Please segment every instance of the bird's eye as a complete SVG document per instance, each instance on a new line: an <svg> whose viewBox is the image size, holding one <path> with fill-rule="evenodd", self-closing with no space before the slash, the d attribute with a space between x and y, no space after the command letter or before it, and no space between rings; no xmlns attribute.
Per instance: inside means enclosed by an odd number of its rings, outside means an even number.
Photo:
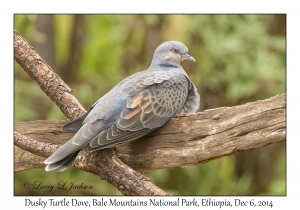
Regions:
<svg viewBox="0 0 300 210"><path fill-rule="evenodd" d="M175 48L172 48L171 51L176 54L180 51L179 50Z"/></svg>

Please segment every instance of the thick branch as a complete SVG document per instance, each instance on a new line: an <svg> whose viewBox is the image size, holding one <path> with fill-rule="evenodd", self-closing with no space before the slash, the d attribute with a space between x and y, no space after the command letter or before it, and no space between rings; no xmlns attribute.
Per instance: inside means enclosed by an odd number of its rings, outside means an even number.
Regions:
<svg viewBox="0 0 300 210"><path fill-rule="evenodd" d="M117 155L122 161L138 171L149 171L169 167L193 165L228 155L265 146L269 144L286 140L286 104L285 93L262 101L257 101L234 107L225 107L209 110L189 116L180 116L173 118L163 127L143 138L123 145L116 148ZM60 128L68 121L50 120L45 121L25 122L15 123L15 130L29 137L40 141L42 145L49 143L60 145L69 140L73 134L67 133L61 133ZM20 161L27 162L17 154L15 161L16 165L14 170L21 170L17 167ZM89 164L91 168L99 160L90 158ZM45 149L42 147L36 147L36 151L40 148ZM49 156L45 152L43 157ZM77 166L81 164L77 161ZM38 165L38 162L33 165Z"/></svg>
<svg viewBox="0 0 300 210"><path fill-rule="evenodd" d="M49 97L53 101L54 101L61 110L68 118L72 120L80 116L85 113L84 109L74 96L71 93L72 91L51 68L25 40L15 30L14 35L14 58L27 73L38 83L40 87ZM78 156L76 163L77 167L90 172L95 173L115 186L125 195L168 195L166 193L144 178L142 180L143 175L134 171L119 160L113 150L104 150L93 154L89 154L86 156ZM39 143L40 142L29 143L30 139L26 136L24 136L16 132L14 138L16 145L25 150L27 149L36 154L40 154L40 151L36 151L31 147L35 145L46 150L43 151L48 151L49 144ZM94 165L97 166L97 170L91 170L89 165L92 161L94 157L98 162ZM87 160L86 164L77 160ZM18 155L17 155L19 157L23 157Z"/></svg>

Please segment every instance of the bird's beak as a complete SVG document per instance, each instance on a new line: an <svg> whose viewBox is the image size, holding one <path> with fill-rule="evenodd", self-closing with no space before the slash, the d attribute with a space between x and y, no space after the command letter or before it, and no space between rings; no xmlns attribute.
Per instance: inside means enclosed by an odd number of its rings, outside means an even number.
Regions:
<svg viewBox="0 0 300 210"><path fill-rule="evenodd" d="M196 62L196 61L193 57L186 53L186 54L183 55L183 59L185 60L186 59Z"/></svg>

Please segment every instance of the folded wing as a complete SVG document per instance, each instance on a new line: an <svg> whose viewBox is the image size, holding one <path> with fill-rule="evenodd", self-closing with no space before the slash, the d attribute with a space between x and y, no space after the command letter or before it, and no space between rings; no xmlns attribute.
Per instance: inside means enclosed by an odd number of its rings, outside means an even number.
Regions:
<svg viewBox="0 0 300 210"><path fill-rule="evenodd" d="M188 95L188 80L183 74L176 74L172 76L165 76L162 78L155 78L150 80L140 80L131 83L121 90L128 95L127 101L120 114L113 125L108 129L104 131L87 145L84 148L85 151L91 151L103 148L113 147L120 144L137 139L164 125L167 121L181 111Z"/></svg>

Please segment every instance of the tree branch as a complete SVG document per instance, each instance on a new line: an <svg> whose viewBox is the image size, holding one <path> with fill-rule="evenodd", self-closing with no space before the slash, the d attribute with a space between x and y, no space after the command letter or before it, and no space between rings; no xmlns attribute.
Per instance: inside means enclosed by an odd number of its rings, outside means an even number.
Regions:
<svg viewBox="0 0 300 210"><path fill-rule="evenodd" d="M161 168L194 165L225 156L265 146L269 144L286 140L286 105L285 94L283 94L261 101L257 101L234 107L225 107L209 110L191 115L179 116L170 120L165 126L138 140L116 147L117 156L125 163L134 169L141 172L156 170ZM61 145L70 139L75 134L65 133L61 133L60 128L69 121L55 120L42 120L44 121L24 122L15 123L15 129L16 131L29 137L41 141L41 145L52 143L56 145ZM37 145L35 150L42 148L41 156L46 157L53 152L44 153L44 148ZM22 159L14 161L17 163L26 160ZM93 165L97 160L91 160ZM28 149L21 147L25 150L32 151ZM20 170L18 167L14 170ZM55 146L51 145L50 149Z"/></svg>
<svg viewBox="0 0 300 210"><path fill-rule="evenodd" d="M64 82L40 56L33 47L31 47L27 41L22 38L18 32L14 31L14 58L25 71L29 74L31 78L37 82L40 87L53 102L58 106L68 119L73 120L81 116L86 112L83 107L72 94L71 88L66 84Z"/></svg>
<svg viewBox="0 0 300 210"><path fill-rule="evenodd" d="M72 94L72 91L30 45L14 30L14 58L27 73L38 83L40 87L68 118L72 120L80 116L86 112L82 106ZM117 158L114 149L108 149L83 156L79 155L75 162L75 166L81 169L98 175L116 187L125 195L169 195L154 185L143 175L133 170ZM17 145L21 148L35 153L40 155L42 153L46 151L51 151L50 144L45 144L28 138L28 137L15 132L14 139L15 145ZM97 160L97 162L92 168L90 165L93 160ZM23 156L18 156L20 160Z"/></svg>
<svg viewBox="0 0 300 210"><path fill-rule="evenodd" d="M87 153L81 152L77 157L74 166L80 169L97 175L107 180L119 189L123 194L130 195L169 195L156 186L152 184L148 178L144 175L135 171L130 168L117 158L116 154L114 149L107 149L100 152L95 152ZM37 141L33 139L27 137L15 131L14 136L14 142L16 146L24 150L32 153L42 157L47 157L51 155L59 146L47 143ZM15 158L20 160L16 160L15 166L20 165L19 162L24 162L24 158L31 160L32 156L24 156L24 152L19 155L15 153ZM32 165L34 166L30 168L37 168L38 163ZM44 167L44 164L41 163L41 166ZM145 188L147 188L147 192L145 192Z"/></svg>

